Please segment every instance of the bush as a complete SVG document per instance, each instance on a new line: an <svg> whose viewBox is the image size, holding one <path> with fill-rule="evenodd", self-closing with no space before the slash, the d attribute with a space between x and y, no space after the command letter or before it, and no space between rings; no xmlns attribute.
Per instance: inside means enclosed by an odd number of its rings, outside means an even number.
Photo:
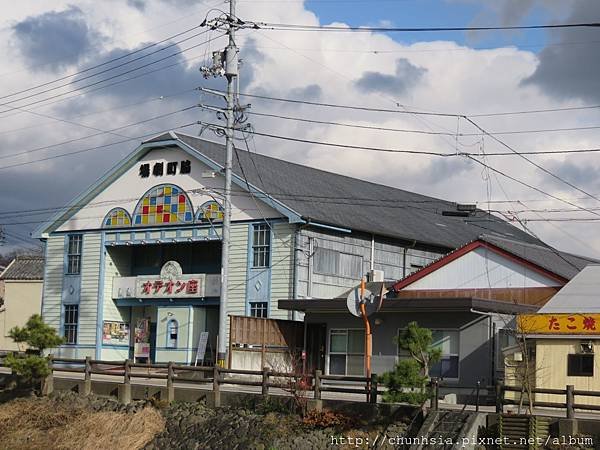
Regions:
<svg viewBox="0 0 600 450"><path fill-rule="evenodd" d="M413 359L406 359L398 362L393 371L383 374L380 378L380 382L384 384L388 389L383 395L384 402L400 402L414 404L423 404L431 395L430 389L426 385L429 378L421 374L422 369L420 363Z"/></svg>
<svg viewBox="0 0 600 450"><path fill-rule="evenodd" d="M56 347L64 342L63 338L57 335L55 329L44 323L40 315L36 314L28 319L25 327L14 327L9 332L9 336L18 344L26 343L29 347L26 355L9 354L5 359L5 364L9 367L28 384L39 384L43 378L50 374L50 370L47 358L42 356L44 349Z"/></svg>
<svg viewBox="0 0 600 450"><path fill-rule="evenodd" d="M37 355L24 355L26 356L18 355L13 353L6 356L5 361L6 366L10 367L13 371L24 379L28 383L32 383L49 375L50 371L47 358Z"/></svg>

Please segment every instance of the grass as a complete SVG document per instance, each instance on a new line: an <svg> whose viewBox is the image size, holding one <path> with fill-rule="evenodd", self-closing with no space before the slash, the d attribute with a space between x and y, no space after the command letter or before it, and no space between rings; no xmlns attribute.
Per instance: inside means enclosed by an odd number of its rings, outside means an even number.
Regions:
<svg viewBox="0 0 600 450"><path fill-rule="evenodd" d="M13 450L54 449L76 449L89 450L103 448L141 449L164 429L165 422L158 411L152 408L145 408L136 414L129 414L114 412L95 412L76 405L57 403L45 398L33 398L29 399L19 399L0 405L0 448Z"/></svg>

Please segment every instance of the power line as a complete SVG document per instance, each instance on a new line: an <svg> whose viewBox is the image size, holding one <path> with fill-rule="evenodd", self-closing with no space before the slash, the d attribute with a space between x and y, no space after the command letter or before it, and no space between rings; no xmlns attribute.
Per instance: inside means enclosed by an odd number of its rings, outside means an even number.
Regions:
<svg viewBox="0 0 600 450"><path fill-rule="evenodd" d="M368 129L372 130L422 134L466 137L481 136L481 133L465 133L437 132L424 130L408 129L403 129L343 123L330 121L324 121L299 117L287 116L278 114L255 112L257 111L248 111L247 114L259 116L317 124L329 125L362 129ZM526 130L498 131L490 131L489 133L495 135L530 134L539 133L591 130L600 129L600 125L596 126L569 127L565 128L553 128Z"/></svg>
<svg viewBox="0 0 600 450"><path fill-rule="evenodd" d="M15 153L0 155L0 160L10 158L26 155L36 152L46 150L51 148L85 140L106 134L113 134L113 132L159 119L190 110L198 107L194 105L176 110L171 112L152 117L139 121L101 132L57 143L35 148L30 149ZM127 136L121 136L126 138L131 139ZM0 167L1 170L4 167Z"/></svg>
<svg viewBox="0 0 600 450"><path fill-rule="evenodd" d="M526 187L556 200L574 207L580 210L588 212L595 215L600 216L600 214L594 211L588 209L584 207L578 205L570 201L556 196L516 178L494 167L471 156L467 155L467 158L500 175Z"/></svg>
<svg viewBox="0 0 600 450"><path fill-rule="evenodd" d="M41 162L83 153L124 143L139 139L141 139L161 133L165 132L197 125L197 122L193 122L184 125L144 134L119 141L109 143L102 145L86 148L71 152L51 156L35 160L27 161L6 166L0 167L1 170L33 164Z"/></svg>
<svg viewBox="0 0 600 450"><path fill-rule="evenodd" d="M466 31L487 31L549 29L574 28L596 28L600 27L600 22L592 22L553 24L526 25L506 26L486 26L446 27L366 27L344 26L329 26L311 25L259 22L258 25L263 29L292 31L345 32L351 32L355 31L364 32L443 32Z"/></svg>
<svg viewBox="0 0 600 450"><path fill-rule="evenodd" d="M78 119L95 115L105 114L116 110L125 109L140 105L164 100L172 97L176 97L188 93L193 92L196 88L192 88L176 92L171 94L163 95L132 103L122 104L111 108L100 110L65 118L62 118L54 116L47 116L51 119L60 121ZM0 130L0 135L33 129L33 128L38 129L41 127L49 125L52 122L48 122L41 124L29 125L29 126L5 130ZM74 125L85 126L84 124L73 122ZM30 113L36 114L34 111L26 111Z"/></svg>
<svg viewBox="0 0 600 450"><path fill-rule="evenodd" d="M564 184L600 202L600 198L579 187L542 166L542 165L535 162L530 159L521 152L514 149L514 148L495 136L489 133L474 121L468 117L465 117L465 119L483 133L491 138L498 143L523 159L530 164Z"/></svg>
<svg viewBox="0 0 600 450"><path fill-rule="evenodd" d="M427 111L403 110L377 108L327 103L315 102L306 100L292 99L245 93L239 93L240 96L263 99L266 100L283 102L310 105L314 106L356 110L374 112L422 115L429 116L456 117L463 117L463 114L449 113L443 113ZM396 106L401 106L397 103L396 101Z"/></svg>
<svg viewBox="0 0 600 450"><path fill-rule="evenodd" d="M22 108L40 103L69 94L69 93L78 92L89 87L92 87L111 80L145 68L181 54L192 49L202 46L223 36L224 35L218 35L200 43L191 46L151 62L115 75L94 82L62 93L21 105L18 107ZM14 100L4 104L0 104L0 106L7 106L10 108L12 107L8 104L19 100ZM81 92L80 95L87 93L88 92ZM0 111L0 113L6 112L8 111Z"/></svg>
<svg viewBox="0 0 600 450"><path fill-rule="evenodd" d="M24 93L54 84L55 83L86 73L90 71L121 60L133 55L144 51L194 30L200 27L196 26L181 32L170 36L160 41L148 45L142 48L127 53L121 56L113 58L104 62L61 77L47 82L43 83L18 91L0 96L0 100L15 96ZM178 44L173 43L156 51L139 57L130 61L124 63L78 79L72 82L79 82L86 79L126 65ZM184 40L184 41L208 32L204 31ZM60 86L55 87L50 90L55 89L71 84L67 83ZM33 94L38 95L47 92L47 90ZM22 100L18 98L16 101Z"/></svg>

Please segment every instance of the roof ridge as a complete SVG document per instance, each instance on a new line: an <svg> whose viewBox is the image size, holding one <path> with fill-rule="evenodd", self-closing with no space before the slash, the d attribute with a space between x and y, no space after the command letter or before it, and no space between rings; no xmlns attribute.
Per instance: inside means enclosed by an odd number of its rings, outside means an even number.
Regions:
<svg viewBox="0 0 600 450"><path fill-rule="evenodd" d="M330 175L332 175L354 181L372 185L406 193L427 199L434 200L443 203L454 204L458 203L456 201L448 200L426 195L400 188L357 178L351 176L329 171L311 166L278 158L271 156L258 153L251 153L260 158L265 158L278 161L279 162L294 166L298 166ZM204 139L181 132L173 132L177 135L181 134L186 137L192 138L196 140L209 142L224 147L222 143L217 142L206 139ZM251 154L247 150L237 149L249 154ZM382 201L391 200L383 198Z"/></svg>

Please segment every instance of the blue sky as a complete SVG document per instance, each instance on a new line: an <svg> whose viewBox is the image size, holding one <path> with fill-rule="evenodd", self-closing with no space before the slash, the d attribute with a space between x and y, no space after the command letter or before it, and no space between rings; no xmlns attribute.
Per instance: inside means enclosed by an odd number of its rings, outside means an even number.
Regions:
<svg viewBox="0 0 600 450"><path fill-rule="evenodd" d="M480 25L485 26L503 25L500 16L483 2L436 0L310 0L305 3L306 8L316 13L323 25L336 21L355 26L376 26L385 25L401 27L456 26ZM469 35L465 32L397 33L389 33L395 40L406 43L441 40L449 40L476 47L494 47L512 45L534 51L542 48L546 41L546 33L543 29L542 30L518 31L479 32ZM520 24L527 25L545 23L551 19L549 12L539 7L535 7L521 18Z"/></svg>

